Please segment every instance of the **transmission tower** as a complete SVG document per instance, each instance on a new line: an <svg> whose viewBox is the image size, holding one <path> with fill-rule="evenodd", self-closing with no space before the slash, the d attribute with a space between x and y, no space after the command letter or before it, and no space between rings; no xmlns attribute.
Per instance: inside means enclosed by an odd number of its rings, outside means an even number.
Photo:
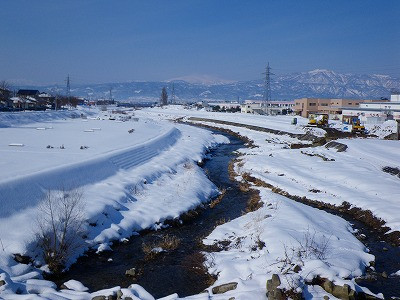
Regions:
<svg viewBox="0 0 400 300"><path fill-rule="evenodd" d="M171 103L174 104L175 104L175 94L174 83L172 83L172 88Z"/></svg>
<svg viewBox="0 0 400 300"><path fill-rule="evenodd" d="M114 88L110 87L109 92L109 96L110 104L111 104L113 99L112 96L112 89Z"/></svg>
<svg viewBox="0 0 400 300"><path fill-rule="evenodd" d="M69 73L66 80L66 94L69 106L71 104L70 101L70 78Z"/></svg>
<svg viewBox="0 0 400 300"><path fill-rule="evenodd" d="M271 68L269 65L269 61L266 68L266 71L263 73L261 74L265 75L264 82L264 105L266 109L266 114L269 115L270 113L270 109L269 107L271 99L271 76L276 74L271 72Z"/></svg>

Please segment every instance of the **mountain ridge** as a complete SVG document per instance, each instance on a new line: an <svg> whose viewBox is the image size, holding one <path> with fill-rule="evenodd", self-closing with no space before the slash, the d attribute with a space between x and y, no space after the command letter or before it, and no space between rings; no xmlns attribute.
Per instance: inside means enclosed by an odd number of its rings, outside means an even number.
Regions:
<svg viewBox="0 0 400 300"><path fill-rule="evenodd" d="M157 101L163 87L166 87L170 96L173 82L176 101L223 100L229 101L251 99L258 100L263 98L264 84L262 79L243 81L214 81L214 77L198 77L193 79L204 78L206 82L185 81L183 77L178 78L167 81L135 81L114 83L84 84L72 86L71 95L93 99L109 99L109 91L112 87L112 97L119 101ZM278 75L274 76L271 82L271 92L273 100L291 100L304 97L329 98L379 99L383 97L389 97L391 90L400 90L400 79L391 76L382 74L369 75L365 74L339 73L323 69L317 69L310 71ZM65 94L65 88L61 88L55 85L31 86L29 87L54 94Z"/></svg>

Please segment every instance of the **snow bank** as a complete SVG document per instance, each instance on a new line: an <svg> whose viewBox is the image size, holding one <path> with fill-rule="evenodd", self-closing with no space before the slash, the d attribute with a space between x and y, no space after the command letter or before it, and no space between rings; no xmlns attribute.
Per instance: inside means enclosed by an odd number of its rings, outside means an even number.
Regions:
<svg viewBox="0 0 400 300"><path fill-rule="evenodd" d="M9 171L14 175L0 181L0 203L2 207L0 218L0 237L4 250L0 252L0 273L6 284L0 287L1 298L9 299L16 297L15 292L31 294L21 299L34 299L35 294L52 299L90 299L96 294L113 293L119 288L89 294L76 282L67 283L72 290L56 291L52 285L40 280L42 271L30 265L19 264L13 260L13 253L22 253L32 255L37 266L44 263L34 248L33 238L35 229L35 221L40 215L37 206L44 192L53 189L80 187L84 194L87 236L85 246L100 250L109 248L113 240L126 238L145 228L157 228L157 224L167 219L176 218L186 211L194 208L218 194L218 188L211 183L196 162L202 160L205 151L219 143L230 141L226 138L201 129L180 125L172 125L168 122L143 118L137 122L118 122L106 120L101 115L99 120L67 120L57 121L53 128L58 133L47 136L53 143L61 134L68 148L57 149L53 152L41 151L43 142L29 136L31 128L43 127L43 123L35 123L29 124L19 129L28 134L19 136L28 140L26 151L13 150L7 153L9 159L4 163L11 166L15 157L39 158L30 166L21 165ZM127 288L122 292L136 299L154 299L138 286ZM97 138L86 137L82 127L90 123L101 129L86 134L98 134ZM0 134L8 138L14 135L16 128L2 128ZM77 147L85 138L90 147L77 155ZM65 156L71 155L72 163L66 163ZM79 253L75 254L67 263L72 264ZM57 158L51 162L45 161L48 156ZM135 128L132 134L128 132L127 128ZM44 133L52 130L40 130L40 134ZM7 174L7 170L1 169L2 174ZM77 144L76 137L81 140Z"/></svg>
<svg viewBox="0 0 400 300"><path fill-rule="evenodd" d="M92 115L97 114L97 109L83 108L79 107L76 109L71 110L45 111L35 111L13 112L0 112L0 128L12 127L38 122L48 122L48 121L71 118L78 118L82 114L88 115Z"/></svg>
<svg viewBox="0 0 400 300"><path fill-rule="evenodd" d="M375 258L367 253L365 246L354 237L350 226L344 219L293 201L272 192L264 188L259 188L260 196L265 205L258 210L244 215L232 221L217 227L203 242L209 245L223 241L230 244L224 251L212 253L208 258L209 271L219 277L213 286L229 282L237 282L238 286L236 290L223 294L228 298L243 293L247 293L247 297L240 297L236 299L259 299L264 297L266 280L271 278L273 274L279 274L282 282L281 286L289 289L306 288L304 282L318 276L329 279L337 284L341 285L345 282L355 289L360 289L353 281L344 279L362 275L366 266ZM293 269L295 264L299 269L296 273Z"/></svg>

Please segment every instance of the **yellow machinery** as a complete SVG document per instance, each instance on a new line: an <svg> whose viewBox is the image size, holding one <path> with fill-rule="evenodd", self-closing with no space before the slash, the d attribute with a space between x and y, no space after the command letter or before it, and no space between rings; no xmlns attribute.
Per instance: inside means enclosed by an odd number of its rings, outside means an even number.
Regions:
<svg viewBox="0 0 400 300"><path fill-rule="evenodd" d="M365 126L360 124L360 120L359 119L356 119L352 120L352 133L365 133Z"/></svg>
<svg viewBox="0 0 400 300"><path fill-rule="evenodd" d="M310 115L309 117L309 121L308 125L311 126L323 127L327 127L328 125L328 115L324 114L322 114L317 116L313 115Z"/></svg>
<svg viewBox="0 0 400 300"><path fill-rule="evenodd" d="M311 115L310 114L309 119L308 125L311 126L315 126L317 125L317 121L315 117L315 115Z"/></svg>

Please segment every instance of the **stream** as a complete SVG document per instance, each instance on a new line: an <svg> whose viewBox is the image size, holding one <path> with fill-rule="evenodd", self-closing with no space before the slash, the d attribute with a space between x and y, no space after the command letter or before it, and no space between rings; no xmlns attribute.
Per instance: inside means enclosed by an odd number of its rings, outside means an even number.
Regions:
<svg viewBox="0 0 400 300"><path fill-rule="evenodd" d="M200 209L198 215L192 219L186 220L180 225L175 225L159 231L144 231L138 236L132 237L129 242L114 244L111 252L104 252L99 255L92 253L82 257L60 278L49 278L59 285L70 279L74 279L80 281L92 291L118 286L126 287L133 283L139 284L156 298L178 293L181 297L203 292L212 282L210 277L202 266L203 260L198 251L202 251L200 244L201 240L209 234L222 221L239 217L246 208L246 203L250 194L241 192L238 183L229 179L228 166L231 159L235 157L234 151L244 147L244 143L238 138L221 133L230 138L230 144L222 144L210 152L211 160L206 160L203 167L206 171L211 181L215 183L220 189L226 189L225 195L220 203L213 208ZM166 235L175 236L180 239L179 247L175 250L161 253L153 259L147 261L142 249L142 243L150 243ZM125 270L135 267L139 273L136 280L125 275Z"/></svg>
<svg viewBox="0 0 400 300"><path fill-rule="evenodd" d="M213 230L217 224L241 216L245 208L251 192L244 192L239 189L239 183L229 180L228 166L231 159L235 158L235 151L244 147L244 142L234 136L221 132L215 132L229 137L231 143L220 145L210 152L211 160L206 160L203 167L211 180L221 189L226 189L225 195L220 203L213 208L198 209L192 218L183 218L183 222L158 231L145 230L125 243L115 243L112 247L113 251L104 252L98 255L93 252L79 258L77 262L68 271L58 278L48 278L60 285L71 278L80 281L92 291L118 286L126 287L133 283L141 284L150 294L157 298L176 293L181 297L192 295L203 291L213 283L212 279L203 266L201 240ZM386 299L400 297L400 276L389 276L400 269L400 247L395 247L381 240L379 236L363 224L346 214L341 214L336 211L326 210L331 213L341 216L366 236L362 241L376 258L376 273L370 273L374 280L363 279L356 281L361 285L367 287L374 293L383 293ZM177 249L161 253L152 259L147 259L142 249L142 243L151 243L166 235L177 237L180 241ZM134 278L125 275L125 271L134 267L138 275ZM381 275L384 270L389 278Z"/></svg>

